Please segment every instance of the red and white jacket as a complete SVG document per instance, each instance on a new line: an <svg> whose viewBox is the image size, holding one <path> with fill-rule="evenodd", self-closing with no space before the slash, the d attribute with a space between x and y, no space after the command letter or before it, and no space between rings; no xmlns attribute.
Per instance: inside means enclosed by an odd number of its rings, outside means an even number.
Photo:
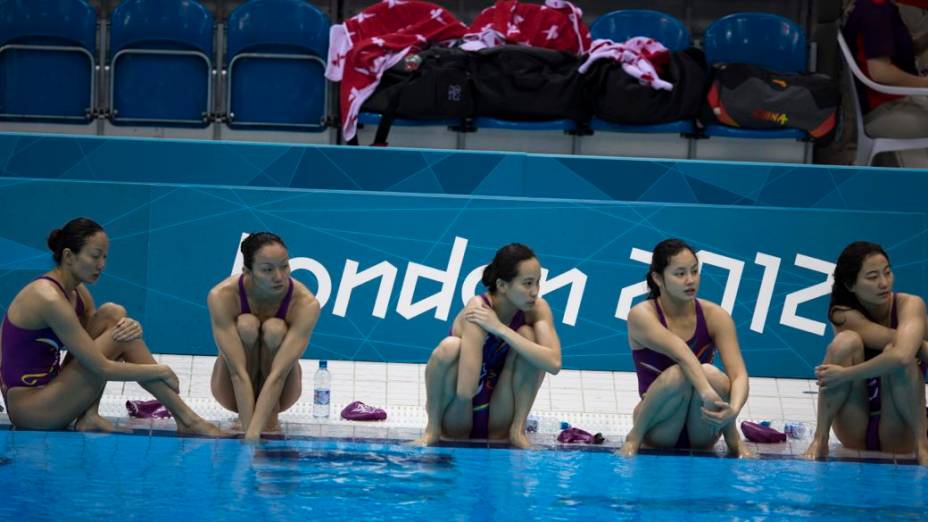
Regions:
<svg viewBox="0 0 928 522"><path fill-rule="evenodd" d="M343 136L348 141L356 135L358 114L362 105L374 92L384 71L401 61L408 53L420 50L428 44L439 44L460 39L466 33L467 27L446 9L431 3L417 0L384 0L365 9L342 24L332 26L330 30L330 42L326 77L332 81L340 82L340 103Z"/></svg>
<svg viewBox="0 0 928 522"><path fill-rule="evenodd" d="M523 3L513 0L499 0L492 6L482 11L469 27L468 32L464 37L466 41L462 48L470 50L474 50L508 44L519 44L570 52L580 55L589 51L591 40L589 31L582 19L582 11L571 3L564 0L546 0L545 5Z"/></svg>

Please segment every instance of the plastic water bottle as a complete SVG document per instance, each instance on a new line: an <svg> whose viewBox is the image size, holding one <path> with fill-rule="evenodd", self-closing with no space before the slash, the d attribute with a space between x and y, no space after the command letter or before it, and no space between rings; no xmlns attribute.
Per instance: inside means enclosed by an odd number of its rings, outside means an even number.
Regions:
<svg viewBox="0 0 928 522"><path fill-rule="evenodd" d="M789 438L794 439L801 439L805 436L806 430L806 425L800 422L787 422L784 426L784 432Z"/></svg>
<svg viewBox="0 0 928 522"><path fill-rule="evenodd" d="M526 432L530 433L534 433L538 432L539 424L539 419L536 415L530 414L526 420Z"/></svg>
<svg viewBox="0 0 928 522"><path fill-rule="evenodd" d="M330 415L331 405L330 401L331 397L330 391L331 379L331 375L327 368L327 360L319 360L319 369L315 372L314 379L313 414L314 418L328 418Z"/></svg>

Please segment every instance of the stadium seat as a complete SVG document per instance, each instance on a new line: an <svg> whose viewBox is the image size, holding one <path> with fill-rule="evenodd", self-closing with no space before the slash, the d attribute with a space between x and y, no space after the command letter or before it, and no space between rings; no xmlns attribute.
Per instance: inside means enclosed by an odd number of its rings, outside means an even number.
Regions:
<svg viewBox="0 0 928 522"><path fill-rule="evenodd" d="M1 0L0 5L0 119L16 121L43 121L69 123L88 123L94 116L96 105L96 12L85 0Z"/></svg>
<svg viewBox="0 0 928 522"><path fill-rule="evenodd" d="M252 0L241 5L233 11L229 18L226 57L227 68L226 87L226 107L229 127L298 129L305 131L324 131L328 96L327 81L324 76L328 44L330 22L326 16L304 0Z"/></svg>
<svg viewBox="0 0 928 522"><path fill-rule="evenodd" d="M110 66L109 77L110 81L111 121L115 124L206 127L211 121L213 86L213 17L203 5L193 0L123 0L112 13L109 55Z"/></svg>

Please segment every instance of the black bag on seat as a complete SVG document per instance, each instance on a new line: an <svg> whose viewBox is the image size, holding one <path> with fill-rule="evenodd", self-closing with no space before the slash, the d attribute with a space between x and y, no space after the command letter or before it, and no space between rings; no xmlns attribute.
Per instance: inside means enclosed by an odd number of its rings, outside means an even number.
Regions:
<svg viewBox="0 0 928 522"><path fill-rule="evenodd" d="M728 126L752 129L771 129L794 128L806 131L814 138L821 138L829 135L835 127L837 108L840 102L839 90L835 82L828 76L821 74L780 74L754 65L737 63L718 66L707 97L708 104L711 114L706 116Z"/></svg>
<svg viewBox="0 0 928 522"><path fill-rule="evenodd" d="M416 54L410 54L402 61L385 71L376 90L362 106L361 111L379 113L382 117L374 143L384 145L394 118L422 120L435 120L453 118L468 118L474 115L474 99L470 73L471 53L458 49L433 47Z"/></svg>
<svg viewBox="0 0 928 522"><path fill-rule="evenodd" d="M636 125L665 123L696 118L700 113L705 95L707 68L703 52L694 48L670 53L669 61L659 72L661 79L673 84L672 91L660 90L640 83L638 79L624 71L621 64L612 60L600 60L594 63L586 73L586 86L594 115L604 120L614 123Z"/></svg>
<svg viewBox="0 0 928 522"><path fill-rule="evenodd" d="M584 120L590 112L583 105L582 81L577 71L581 62L575 54L541 48L515 45L506 45L476 52L474 56L473 77L476 102L476 115L519 121L540 121L558 119Z"/></svg>

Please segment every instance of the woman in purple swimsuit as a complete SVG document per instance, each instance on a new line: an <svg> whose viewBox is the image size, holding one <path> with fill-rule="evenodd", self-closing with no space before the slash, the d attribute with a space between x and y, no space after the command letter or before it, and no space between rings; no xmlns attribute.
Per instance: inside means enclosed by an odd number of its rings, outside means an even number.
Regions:
<svg viewBox="0 0 928 522"><path fill-rule="evenodd" d="M561 350L550 306L539 295L541 267L533 252L526 246L514 243L500 248L491 263L484 269L482 282L489 292L472 298L454 320L450 331L430 356L425 372L428 423L419 444L430 445L439 441L441 437L508 440L513 446L525 448L530 445L525 433L525 423L545 373L557 374L561 367Z"/></svg>
<svg viewBox="0 0 928 522"><path fill-rule="evenodd" d="M718 305L695 297L700 283L699 264L693 249L678 238L661 241L655 248L647 278L651 298L631 308L628 319L629 340L638 378L641 401L634 410L634 424L619 452L625 456L635 455L642 445L656 448L711 449L722 434L725 438L729 454L740 457L750 455L741 443L735 421L748 397L748 377L730 315ZM710 363L717 348L725 369L724 373Z"/></svg>
<svg viewBox="0 0 928 522"><path fill-rule="evenodd" d="M819 390L816 430L811 444L804 454L810 458L825 458L828 453L829 432L832 428L842 444L851 449L904 453L915 452L920 465L928 465L924 377L928 355L928 335L926 309L923 299L915 295L893 292L894 277L887 254L878 244L860 241L847 246L837 260L828 317L836 335L828 347L824 361L815 371Z"/></svg>
<svg viewBox="0 0 928 522"><path fill-rule="evenodd" d="M142 339L142 330L138 322L125 316L124 307L108 303L97 308L85 285L98 280L105 266L109 245L107 236L100 225L86 218L78 218L51 232L47 241L57 267L27 285L17 294L7 309L0 336L0 384L12 423L18 427L34 429L62 429L76 420L75 429L113 431L115 426L97 413L98 403L107 381L136 381L158 399L173 413L179 432L214 436L220 434L218 429L201 418L182 401L178 394L179 380L170 367L156 363ZM69 356L63 365L59 363L59 351L67 346Z"/></svg>
<svg viewBox="0 0 928 522"><path fill-rule="evenodd" d="M277 415L292 406L301 395L301 371L299 360L306 349L320 313L320 306L314 295L301 283L291 278L288 251L280 237L268 232L250 234L241 244L244 268L242 274L228 277L214 287L208 295L208 306L214 338L219 350L211 380L212 394L222 406L237 413L246 440L258 440L262 431L279 431Z"/></svg>

